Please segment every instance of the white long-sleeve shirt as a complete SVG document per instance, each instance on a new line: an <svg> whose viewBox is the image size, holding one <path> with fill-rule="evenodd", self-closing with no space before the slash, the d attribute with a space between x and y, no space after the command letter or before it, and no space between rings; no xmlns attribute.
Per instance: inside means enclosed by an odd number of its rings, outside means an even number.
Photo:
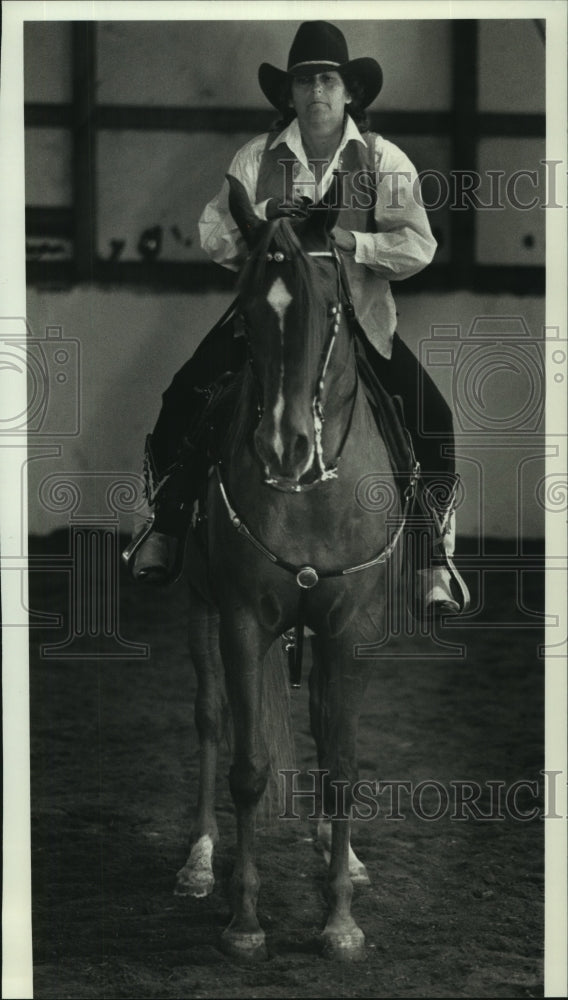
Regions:
<svg viewBox="0 0 568 1000"><path fill-rule="evenodd" d="M377 199L374 211L377 232L354 232L356 247L354 257L348 257L351 292L357 317L373 346L384 356L390 357L393 333L396 328L396 310L389 282L409 277L423 269L433 258L437 245L431 231L427 215L420 198L419 180L413 164L395 144L377 135L375 141L375 168L377 176ZM201 246L213 261L233 270L239 270L246 256L246 246L230 213L228 200L229 188L225 179L218 195L205 207L199 222ZM353 120L349 116L340 145L318 184L306 156L297 120L293 120L272 142L271 149L283 144L297 161L294 173L294 194L304 195L317 203L329 189L335 169L341 169L342 153L350 139L366 144ZM235 155L228 171L242 183L258 217L265 220L266 202L256 203L256 195L259 167L268 136L264 134L249 141Z"/></svg>

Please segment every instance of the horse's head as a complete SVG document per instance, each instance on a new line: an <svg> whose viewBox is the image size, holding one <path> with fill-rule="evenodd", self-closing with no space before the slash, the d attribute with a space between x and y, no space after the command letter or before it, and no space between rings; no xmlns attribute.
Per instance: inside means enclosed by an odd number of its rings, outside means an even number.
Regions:
<svg viewBox="0 0 568 1000"><path fill-rule="evenodd" d="M335 346L341 323L339 264L330 234L337 217L337 210L319 207L300 219L281 218L263 223L256 217L242 184L229 176L231 212L251 252L240 277L240 296L253 367L258 384L261 418L254 436L256 451L263 465L267 483L280 488L298 490L335 474L324 461L323 424L323 406L331 391L341 401L337 380L345 371L345 347Z"/></svg>

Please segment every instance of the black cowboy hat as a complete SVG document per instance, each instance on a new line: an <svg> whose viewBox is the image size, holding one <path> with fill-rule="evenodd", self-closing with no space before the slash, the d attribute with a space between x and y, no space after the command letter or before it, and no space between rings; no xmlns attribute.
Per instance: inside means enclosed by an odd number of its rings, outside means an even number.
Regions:
<svg viewBox="0 0 568 1000"><path fill-rule="evenodd" d="M346 40L339 28L325 21L303 22L298 29L289 53L287 71L281 70L267 63L261 63L258 74L260 87L272 105L282 112L282 96L285 91L284 84L289 76L313 74L332 69L338 71L348 88L350 80L356 79L364 89L360 107L365 108L372 102L381 90L383 77L380 65L372 58L361 58L350 60Z"/></svg>

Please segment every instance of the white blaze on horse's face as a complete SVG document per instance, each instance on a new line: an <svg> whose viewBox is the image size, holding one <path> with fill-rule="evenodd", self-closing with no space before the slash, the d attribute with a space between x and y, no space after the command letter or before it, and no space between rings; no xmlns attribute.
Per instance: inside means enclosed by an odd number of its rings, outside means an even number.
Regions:
<svg viewBox="0 0 568 1000"><path fill-rule="evenodd" d="M273 427L268 443L273 450L280 464L283 465L287 449L286 434L283 428L283 421L286 405L284 390L285 366L285 325L286 317L293 299L284 281L279 275L271 286L266 297L267 303L275 313L278 325L280 344L280 361L278 391L272 410ZM314 453L314 448L312 444L303 455L300 468L295 471L299 479L312 465ZM289 418L286 422L288 427L288 436L294 429L294 420Z"/></svg>
<svg viewBox="0 0 568 1000"><path fill-rule="evenodd" d="M281 278L277 278L268 293L267 298L268 303L277 315L280 335L281 354L280 361L280 377L277 398L273 409L274 429L274 437L272 444L280 462L282 461L284 449L281 424L285 406L284 393L284 328L285 316L289 306L292 301L292 297Z"/></svg>

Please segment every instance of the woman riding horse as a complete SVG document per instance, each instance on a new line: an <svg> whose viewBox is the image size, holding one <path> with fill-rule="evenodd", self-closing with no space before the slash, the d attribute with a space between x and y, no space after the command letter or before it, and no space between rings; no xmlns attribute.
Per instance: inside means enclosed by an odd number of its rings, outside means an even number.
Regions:
<svg viewBox="0 0 568 1000"><path fill-rule="evenodd" d="M367 130L364 112L382 89L382 69L372 57L349 60L346 40L338 28L324 21L302 23L291 46L286 72L263 62L259 70L260 89L283 116L276 130L251 140L235 155L228 172L242 184L259 220L304 215L307 201L319 204L337 172L343 181L339 218L332 234L346 273L357 326L368 362L387 392L402 399L405 419L421 469L421 494L431 522L432 549L427 568L418 568L417 611L425 619L441 613L460 614L470 602L467 587L454 566L456 479L452 413L432 380L396 332L396 310L388 281L404 279L420 271L433 259L436 246L419 193L416 170L404 153L388 140ZM208 465L193 433L200 424L210 395L225 373L241 371L247 359L246 343L233 310L212 330L163 395L163 406L154 430L147 443L146 468L149 509L125 556L135 579L167 583L181 572L184 544L193 504L201 489ZM199 224L202 247L216 263L239 271L247 256L247 246L229 210L229 186L226 180L219 194L205 207Z"/></svg>

